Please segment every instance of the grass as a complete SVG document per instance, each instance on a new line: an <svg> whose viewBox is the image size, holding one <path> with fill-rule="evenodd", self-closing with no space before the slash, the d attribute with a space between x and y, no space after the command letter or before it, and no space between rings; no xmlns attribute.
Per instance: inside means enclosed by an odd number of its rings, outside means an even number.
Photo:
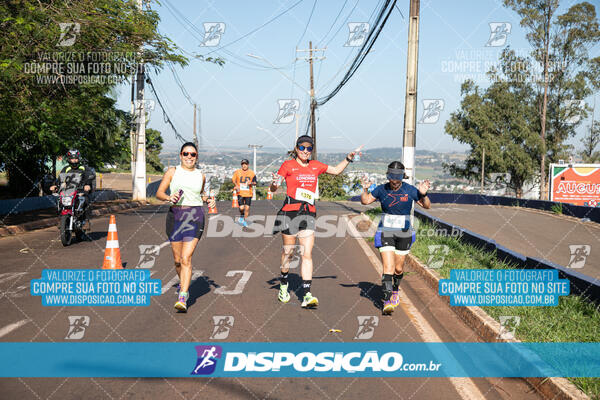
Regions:
<svg viewBox="0 0 600 400"><path fill-rule="evenodd" d="M561 215L563 214L563 210L562 203L556 203L551 206L552 213L553 212L556 214Z"/></svg>
<svg viewBox="0 0 600 400"><path fill-rule="evenodd" d="M524 342L600 342L600 309L593 304L576 295L560 296L558 307L519 307L497 306L481 308L497 321L501 315L519 316L521 320L515 331L515 337ZM417 239L411 249L411 253L421 261L427 261L429 257L429 245L447 245L449 250L442 265L437 271L443 278L449 278L451 269L503 269L514 268L514 266L501 262L497 259L495 254L462 242L456 237L422 235L422 231L435 232L434 226L425 222L421 222L417 234ZM568 379L593 399L600 399L600 378L594 377ZM372 219L381 213L380 207L366 212Z"/></svg>

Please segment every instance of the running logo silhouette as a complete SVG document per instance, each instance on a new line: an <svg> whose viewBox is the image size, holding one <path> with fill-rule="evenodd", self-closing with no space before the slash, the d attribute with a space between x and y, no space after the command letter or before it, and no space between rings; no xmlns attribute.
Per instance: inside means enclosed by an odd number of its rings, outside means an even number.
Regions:
<svg viewBox="0 0 600 400"><path fill-rule="evenodd" d="M353 339L364 340L371 339L373 336L375 328L378 326L378 316L357 316L358 321L359 325L357 333Z"/></svg>
<svg viewBox="0 0 600 400"><path fill-rule="evenodd" d="M449 252L449 247L446 245L428 245L429 256L427 262L428 267L432 269L437 269L442 267L445 261L445 257Z"/></svg>
<svg viewBox="0 0 600 400"><path fill-rule="evenodd" d="M362 46L365 42L367 38L368 34L370 30L370 24L365 22L354 22L352 23L348 23L349 35L347 40L344 45L344 47L358 47Z"/></svg>
<svg viewBox="0 0 600 400"><path fill-rule="evenodd" d="M499 318L501 326L500 332L498 336L498 339L510 340L515 339L515 332L520 323L520 316L500 316Z"/></svg>
<svg viewBox="0 0 600 400"><path fill-rule="evenodd" d="M221 40L222 36L225 32L225 23L221 22L211 22L207 23L203 23L204 29L205 31L203 40L200 44L201 47L213 47L218 46Z"/></svg>
<svg viewBox="0 0 600 400"><path fill-rule="evenodd" d="M276 124L287 124L293 122L295 118L295 114L299 112L300 101L297 99L278 99L279 112L274 122Z"/></svg>
<svg viewBox="0 0 600 400"><path fill-rule="evenodd" d="M223 340L227 338L234 323L234 316L213 316L214 328L211 336L210 337L211 340Z"/></svg>
<svg viewBox="0 0 600 400"><path fill-rule="evenodd" d="M153 267L155 263L156 259L160 253L160 246L156 245L139 245L140 256L137 268L145 269L149 269Z"/></svg>
<svg viewBox="0 0 600 400"><path fill-rule="evenodd" d="M80 23L58 23L61 31L60 37L57 43L57 46L66 47L72 46L75 43L76 39L80 32Z"/></svg>
<svg viewBox="0 0 600 400"><path fill-rule="evenodd" d="M198 357L196 365L194 369L191 373L191 375L208 375L213 374L215 370L217 365L217 360L221 358L222 354L222 350L221 346L210 346L203 345L199 346L195 346L196 351Z"/></svg>
<svg viewBox="0 0 600 400"><path fill-rule="evenodd" d="M486 47L498 47L503 46L507 43L508 36L511 32L512 27L511 23L507 22L493 22L489 23L490 29L490 36L486 44Z"/></svg>
<svg viewBox="0 0 600 400"><path fill-rule="evenodd" d="M591 245L569 245L570 253L570 259L567 265L568 268L583 268L585 265L587 257L591 254Z"/></svg>
<svg viewBox="0 0 600 400"><path fill-rule="evenodd" d="M419 121L419 123L426 124L432 124L436 123L439 119L441 112L444 108L445 102L441 99L422 99L423 105L423 113L422 117Z"/></svg>
<svg viewBox="0 0 600 400"><path fill-rule="evenodd" d="M90 320L89 316L68 316L69 322L69 329L65 339L70 340L78 340L84 338L86 328L89 327Z"/></svg>

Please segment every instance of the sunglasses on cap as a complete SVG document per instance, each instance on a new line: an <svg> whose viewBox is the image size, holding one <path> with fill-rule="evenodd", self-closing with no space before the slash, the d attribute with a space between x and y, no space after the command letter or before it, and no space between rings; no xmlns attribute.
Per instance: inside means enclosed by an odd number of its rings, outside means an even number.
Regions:
<svg viewBox="0 0 600 400"><path fill-rule="evenodd" d="M309 152L312 152L313 148L313 146L308 146L298 145L297 148L301 151L305 151L305 150Z"/></svg>
<svg viewBox="0 0 600 400"><path fill-rule="evenodd" d="M194 157L198 156L196 152L182 152L181 154L185 157L189 156Z"/></svg>

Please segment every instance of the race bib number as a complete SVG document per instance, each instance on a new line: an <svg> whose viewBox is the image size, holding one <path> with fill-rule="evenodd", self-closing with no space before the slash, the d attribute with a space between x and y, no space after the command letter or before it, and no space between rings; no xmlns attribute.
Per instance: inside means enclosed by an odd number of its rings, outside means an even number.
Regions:
<svg viewBox="0 0 600 400"><path fill-rule="evenodd" d="M249 189L249 185L246 183L240 183L240 190L244 191L248 191Z"/></svg>
<svg viewBox="0 0 600 400"><path fill-rule="evenodd" d="M303 188L297 188L295 195L296 200L308 202L309 204L314 205L315 195L315 193L310 191Z"/></svg>
<svg viewBox="0 0 600 400"><path fill-rule="evenodd" d="M385 214L383 218L383 226L387 228L402 229L406 229L406 216L402 215L395 215Z"/></svg>

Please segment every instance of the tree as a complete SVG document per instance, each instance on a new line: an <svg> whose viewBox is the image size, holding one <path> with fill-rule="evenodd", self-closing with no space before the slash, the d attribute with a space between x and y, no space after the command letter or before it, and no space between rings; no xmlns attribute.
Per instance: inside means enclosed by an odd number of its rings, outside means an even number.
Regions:
<svg viewBox="0 0 600 400"><path fill-rule="evenodd" d="M345 198L346 194L345 190L342 188L345 183L346 185L348 178L345 174L333 175L325 174L321 174L318 179L319 189L319 194L320 198L327 199L332 199Z"/></svg>
<svg viewBox="0 0 600 400"><path fill-rule="evenodd" d="M595 150L600 142L600 124L598 121L594 121L590 127L588 135L583 138L583 145L584 147L580 154L583 159L584 163L596 163L600 162L600 150Z"/></svg>
<svg viewBox="0 0 600 400"><path fill-rule="evenodd" d="M551 162L563 157L570 148L564 144L566 139L574 135L577 124L567 123L567 120L587 115L585 109L570 108L568 103L574 100L581 100L592 92L591 86L598 88L600 66L600 56L590 60L587 49L600 41L600 34L594 6L587 2L578 3L570 7L566 13L556 16L556 12L559 6L559 0L504 0L504 4L518 13L521 18L520 24L529 31L526 36L533 49L531 54L532 58L543 71L536 79L537 96L536 103L538 107L541 147L540 158L540 199L544 198L547 191L547 157Z"/></svg>
<svg viewBox="0 0 600 400"><path fill-rule="evenodd" d="M14 195L28 195L35 192L35 182L44 172L46 162L64 153L70 147L78 147L92 167L98 167L107 162L114 162L121 152L120 133L126 126L125 112L116 109L113 88L130 77L138 62L143 59L149 69L159 69L167 62L186 65L187 61L168 38L158 33L159 14L151 10L138 11L133 0L59 0L51 1L22 0L0 3L0 73L0 157L9 179L9 187ZM89 76L98 76L103 79L89 80Z"/></svg>
<svg viewBox="0 0 600 400"><path fill-rule="evenodd" d="M536 130L538 118L535 106L530 82L527 78L529 73L527 68L515 70L512 66L519 63L528 63L521 57L517 57L511 49L505 49L501 55L500 70L492 69L489 74L493 84L483 91L471 81L464 82L461 87L462 98L459 110L452 113L445 126L445 131L460 142L470 145L471 149L464 165L444 164L445 168L454 176L476 181L481 177L483 153L485 148L485 176L489 177L491 173L510 173L510 180L506 182L508 187L515 191L516 197L521 197L524 183L534 177L538 166L537 160L540 149L540 140Z"/></svg>

